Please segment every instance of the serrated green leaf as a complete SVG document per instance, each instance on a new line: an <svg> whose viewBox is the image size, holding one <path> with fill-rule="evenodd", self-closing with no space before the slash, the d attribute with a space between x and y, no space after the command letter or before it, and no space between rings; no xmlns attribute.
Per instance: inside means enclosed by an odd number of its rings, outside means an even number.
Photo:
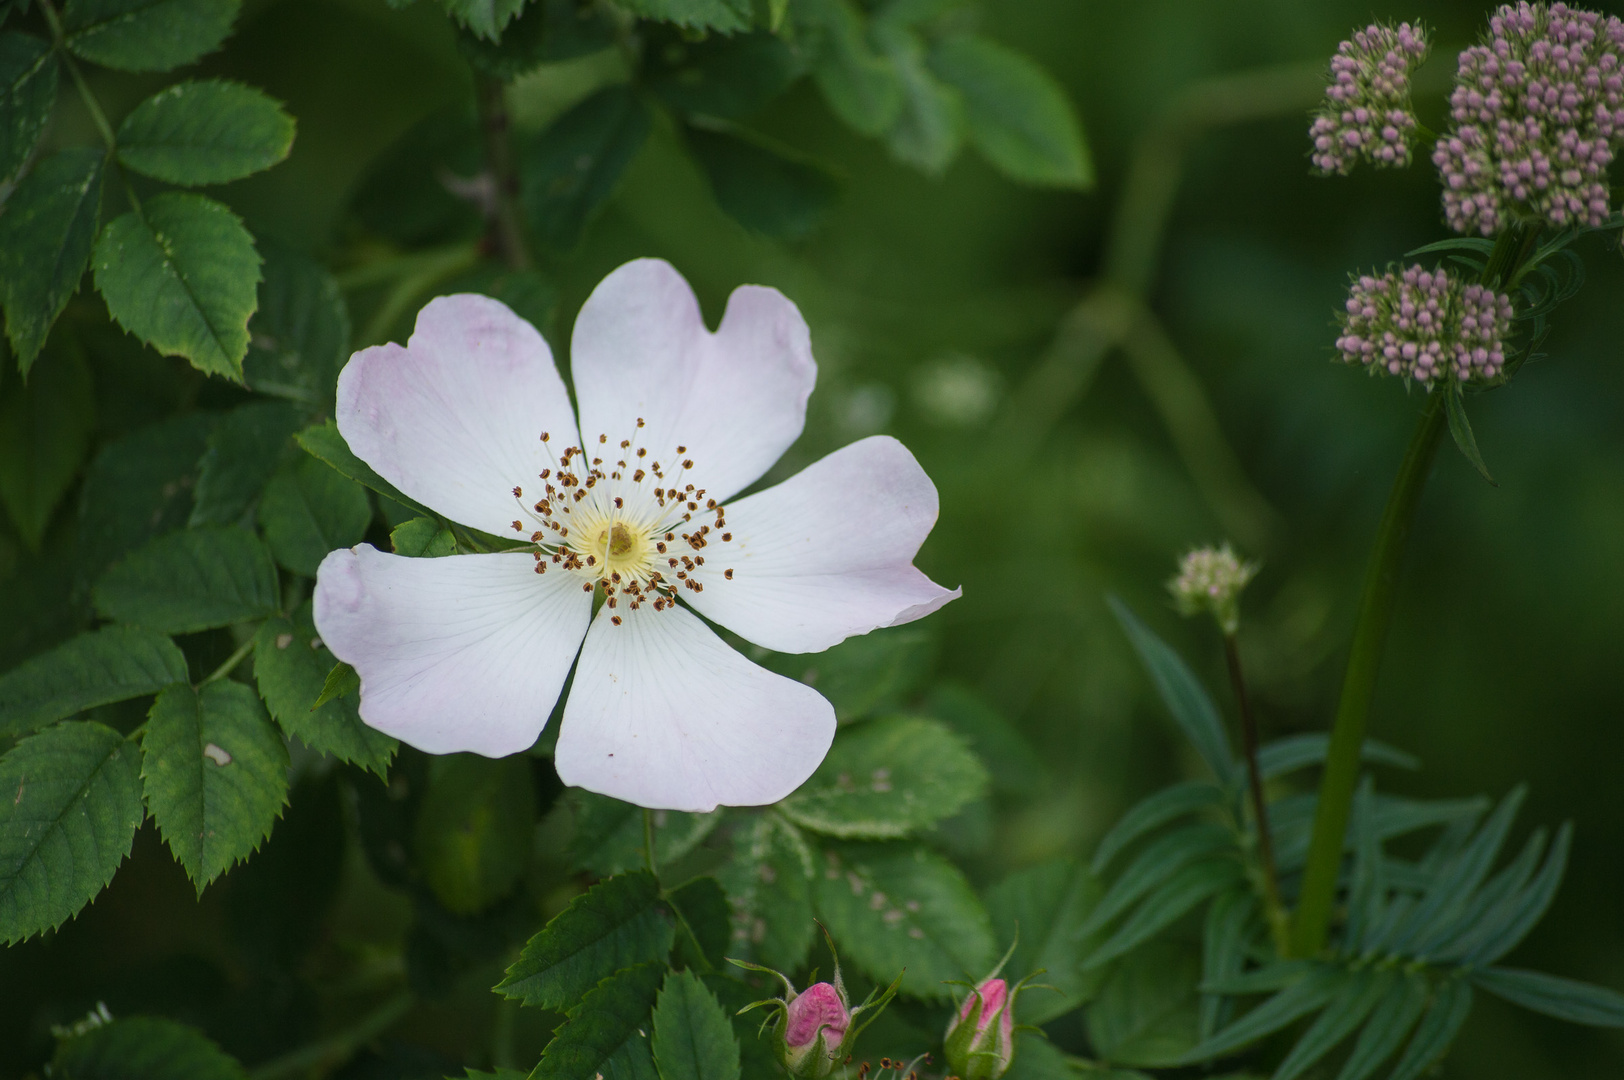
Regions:
<svg viewBox="0 0 1624 1080"><path fill-rule="evenodd" d="M56 99L59 71L58 57L48 41L23 33L0 34L0 185L13 181L26 163L45 127Z"/></svg>
<svg viewBox="0 0 1624 1080"><path fill-rule="evenodd" d="M1387 1080L1415 1080L1441 1058L1451 1044L1470 1011L1474 996L1471 986L1463 980L1452 979L1439 986L1431 1006L1419 1025Z"/></svg>
<svg viewBox="0 0 1624 1080"><path fill-rule="evenodd" d="M1259 771L1264 779L1273 779L1304 767L1323 763L1328 753L1329 735L1325 733L1304 733L1270 742L1259 749L1258 758ZM1410 770L1420 768L1419 759L1403 751L1374 739L1366 739L1361 746L1361 760L1370 764L1383 764Z"/></svg>
<svg viewBox="0 0 1624 1080"><path fill-rule="evenodd" d="M170 684L189 680L185 658L168 637L150 630L117 626L84 633L0 676L0 734L20 735L92 707L152 694Z"/></svg>
<svg viewBox="0 0 1624 1080"><path fill-rule="evenodd" d="M171 686L158 695L150 711L142 744L142 774L146 803L165 840L201 895L204 888L238 861L243 860L267 838L287 799L289 758L287 748L253 690L244 684L223 680L207 684L197 691L186 685Z"/></svg>
<svg viewBox="0 0 1624 1080"><path fill-rule="evenodd" d="M585 994L545 1048L542 1059L531 1075L531 1080L587 1080L600 1075L606 1080L657 1080L647 1033L652 1009L666 970L663 963L643 963L621 970Z"/></svg>
<svg viewBox="0 0 1624 1080"><path fill-rule="evenodd" d="M191 512L199 462L206 449L214 417L203 413L189 413L147 426L105 446L94 456L81 490L77 559L83 579L93 580L115 559L153 537L184 526Z"/></svg>
<svg viewBox="0 0 1624 1080"><path fill-rule="evenodd" d="M660 1080L739 1080L741 1069L739 1045L728 1017L715 997L692 971L672 971L667 974L653 1013L652 1049Z"/></svg>
<svg viewBox="0 0 1624 1080"><path fill-rule="evenodd" d="M723 970L731 937L730 906L727 895L716 877L701 875L666 893L666 900L678 919L677 942L677 960L683 966L702 970Z"/></svg>
<svg viewBox="0 0 1624 1080"><path fill-rule="evenodd" d="M614 44L614 31L609 18L600 9L579 7L577 0L534 0L504 29L499 42L493 42L464 27L459 29L457 44L463 56L476 71L505 81L512 80L545 63L567 60L602 50Z"/></svg>
<svg viewBox="0 0 1624 1080"><path fill-rule="evenodd" d="M188 186L231 182L271 167L285 159L293 143L294 121L275 100L256 89L226 79L175 83L135 106L117 130L117 155L121 163L132 170L160 180Z"/></svg>
<svg viewBox="0 0 1624 1080"><path fill-rule="evenodd" d="M98 237L92 259L96 284L118 324L163 354L183 356L201 371L242 382L242 363L249 344L248 322L257 305L260 261L251 236L236 215L222 204L196 194L172 192L158 195L109 223Z"/></svg>
<svg viewBox="0 0 1624 1080"><path fill-rule="evenodd" d="M1207 899L1244 879L1245 873L1239 862L1231 858L1218 858L1201 861L1186 866L1149 894L1112 935L1099 945L1085 963L1085 968L1095 968L1139 946Z"/></svg>
<svg viewBox="0 0 1624 1080"><path fill-rule="evenodd" d="M986 892L986 906L999 943L1016 943L1005 970L1017 980L1041 969L1045 973L1036 980L1054 990L1035 989L1021 997L1020 1022L1041 1025L1089 1002L1103 981L1104 971L1084 972L1082 964L1095 942L1080 930L1101 892L1098 882L1081 864L1071 859L1056 859L1009 874Z"/></svg>
<svg viewBox="0 0 1624 1080"><path fill-rule="evenodd" d="M519 154L522 202L533 234L547 247L562 251L575 248L588 221L610 197L625 170L642 148L652 120L648 109L630 86L611 86L594 94L570 110L528 143Z"/></svg>
<svg viewBox="0 0 1624 1080"><path fill-rule="evenodd" d="M307 427L296 435L296 440L303 449L341 474L394 501L425 516L432 516L432 512L402 493L353 453L343 439L332 420Z"/></svg>
<svg viewBox="0 0 1624 1080"><path fill-rule="evenodd" d="M0 502L27 548L38 551L54 512L88 454L95 417L95 402L90 373L78 348L53 345L46 363L35 370L32 380L24 387L20 378L0 371Z"/></svg>
<svg viewBox="0 0 1624 1080"><path fill-rule="evenodd" d="M237 524L266 485L303 420L298 409L289 403L260 401L242 405L224 415L209 438L208 447L199 462L199 476L188 526Z"/></svg>
<svg viewBox="0 0 1624 1080"><path fill-rule="evenodd" d="M1145 848L1110 886L1094 908L1083 929L1083 933L1092 933L1102 928L1131 907L1136 902L1191 863L1214 855L1238 851L1234 833L1226 826L1208 822L1189 825L1160 837Z"/></svg>
<svg viewBox="0 0 1624 1080"><path fill-rule="evenodd" d="M320 693L312 709L318 708L332 701L360 693L360 678L355 669L347 663L339 661L327 672Z"/></svg>
<svg viewBox="0 0 1624 1080"><path fill-rule="evenodd" d="M390 533L391 545L395 553L410 557L442 557L457 554L457 548L454 536L438 519L427 517L416 517L397 526Z"/></svg>
<svg viewBox="0 0 1624 1080"><path fill-rule="evenodd" d="M1092 188L1096 178L1079 121L1062 88L1048 72L1023 54L978 35L963 34L937 41L928 58L931 71L960 92L971 145L996 168L1015 180L1031 184L1078 189Z"/></svg>
<svg viewBox="0 0 1624 1080"><path fill-rule="evenodd" d="M495 760L472 754L449 754L431 759L428 786L418 812L413 846L427 884L445 910L458 914L471 914L486 909L511 892L528 867L537 812L535 791L528 758L521 754Z"/></svg>
<svg viewBox="0 0 1624 1080"><path fill-rule="evenodd" d="M1252 1043L1325 1006L1347 985L1353 975L1343 970L1325 965L1315 965L1308 973L1252 1010L1235 1022L1182 1055L1177 1064L1192 1064L1216 1059Z"/></svg>
<svg viewBox="0 0 1624 1080"><path fill-rule="evenodd" d="M60 1041L54 1059L54 1074L72 1080L248 1080L244 1068L198 1030L166 1018L136 1015L100 1025Z"/></svg>
<svg viewBox="0 0 1624 1080"><path fill-rule="evenodd" d="M644 837L643 810L631 804L583 790L572 790L568 797L575 816L575 834L567 850L573 865L601 877L619 873L644 865ZM667 866L689 852L716 828L724 814L719 810L704 814L658 810L651 812L657 865Z"/></svg>
<svg viewBox="0 0 1624 1080"><path fill-rule="evenodd" d="M58 926L90 902L108 884L129 850L143 815L136 748L116 732L96 723L61 723L22 740L0 759L0 878L0 940L11 944Z"/></svg>
<svg viewBox="0 0 1624 1080"><path fill-rule="evenodd" d="M877 839L900 838L950 816L985 793L988 781L985 769L957 736L939 722L913 717L891 717L841 731L823 763L804 785L778 804L778 810L796 824L808 830L842 838Z"/></svg>
<svg viewBox="0 0 1624 1080"><path fill-rule="evenodd" d="M170 633L187 633L262 618L274 613L279 606L276 571L263 544L249 531L235 527L205 526L158 537L125 557L97 579L93 596L98 611L108 619Z"/></svg>
<svg viewBox="0 0 1624 1080"><path fill-rule="evenodd" d="M328 673L333 669L336 660L318 641L311 619L311 605L307 601L289 618L281 615L266 620L257 633L254 655L254 672L257 686L271 713L283 730L312 749L355 764L384 777L398 744L393 738L365 724L358 715L359 684L334 699L319 703Z"/></svg>
<svg viewBox="0 0 1624 1080"><path fill-rule="evenodd" d="M1318 1062L1346 1037L1361 1026L1374 1008L1395 989L1401 976L1391 970L1375 971L1366 969L1353 974L1322 1012L1297 1041L1273 1074L1272 1080L1294 1080Z"/></svg>
<svg viewBox="0 0 1624 1080"><path fill-rule="evenodd" d="M264 260L257 307L249 322L250 348L243 362L244 380L252 390L332 411L337 375L347 355L351 333L349 313L335 279L320 263L284 244L262 239L259 245Z"/></svg>
<svg viewBox="0 0 1624 1080"><path fill-rule="evenodd" d="M105 163L105 154L90 147L63 150L38 163L8 197L0 214L0 302L4 306L8 339L25 376L40 351L51 329L77 287L90 260L97 229Z"/></svg>
<svg viewBox="0 0 1624 1080"><path fill-rule="evenodd" d="M1236 764L1219 713L1197 679L1177 654L1140 621L1126 605L1113 596L1108 601L1162 699L1181 729L1221 783L1230 783L1236 774Z"/></svg>
<svg viewBox="0 0 1624 1080"><path fill-rule="evenodd" d="M1191 781L1175 784L1148 797L1130 809L1100 842L1091 865L1096 874L1101 873L1117 855L1141 837L1177 819L1204 809L1222 805L1224 793L1214 784L1204 781Z"/></svg>
<svg viewBox="0 0 1624 1080"><path fill-rule="evenodd" d="M1450 432L1457 447L1468 461L1492 487L1499 486L1488 470L1479 449L1466 412L1463 394L1458 383L1453 383L1442 391L1446 394L1447 419Z"/></svg>
<svg viewBox="0 0 1624 1080"><path fill-rule="evenodd" d="M450 16L460 25L479 36L494 42L499 41L506 26L521 12L528 0L441 0L442 5Z"/></svg>
<svg viewBox="0 0 1624 1080"><path fill-rule="evenodd" d="M1414 1027L1428 1003L1430 989L1425 978L1417 974L1406 974L1399 985L1393 987L1375 1010L1361 1031L1352 1051L1335 1080L1367 1080L1391 1056Z"/></svg>
<svg viewBox="0 0 1624 1080"><path fill-rule="evenodd" d="M810 888L814 867L810 848L798 829L771 813L761 815L734 833L731 859L716 872L732 907L732 937L729 955L788 972L802 966L815 934Z"/></svg>
<svg viewBox="0 0 1624 1080"><path fill-rule="evenodd" d="M267 544L279 564L307 577L314 577L322 560L333 550L352 546L362 541L373 514L364 488L313 458L302 456L281 467L266 485L257 513Z"/></svg>
<svg viewBox="0 0 1624 1080"><path fill-rule="evenodd" d="M966 131L963 97L958 90L937 78L928 67L926 45L909 29L882 25L876 28L875 35L898 77L903 101L896 119L886 134L887 145L895 158L930 175L940 175L961 151Z"/></svg>
<svg viewBox="0 0 1624 1080"><path fill-rule="evenodd" d="M587 991L615 972L641 963L663 961L674 943L674 923L661 906L659 882L645 870L608 877L575 899L526 944L518 959L508 969L495 991L524 1004L568 1013Z"/></svg>
<svg viewBox="0 0 1624 1080"><path fill-rule="evenodd" d="M741 129L708 125L689 128L686 143L707 177L718 206L743 227L769 237L794 241L806 238L825 221L840 192L836 178L816 160Z"/></svg>
<svg viewBox="0 0 1624 1080"><path fill-rule="evenodd" d="M753 19L752 0L621 0L621 6L633 14L646 18L672 23L692 29L714 30L726 33L748 29Z"/></svg>
<svg viewBox="0 0 1624 1080"><path fill-rule="evenodd" d="M133 72L165 71L188 64L220 47L235 20L242 0L67 0L61 16L68 47L76 55L106 67Z"/></svg>
<svg viewBox="0 0 1624 1080"><path fill-rule="evenodd" d="M899 844L852 845L828 851L814 881L813 894L816 910L836 941L841 954L883 986L905 969L903 992L918 998L941 1001L952 997L943 980L972 980L984 977L998 959L989 917L960 871L948 861L922 848Z"/></svg>
<svg viewBox="0 0 1624 1080"><path fill-rule="evenodd" d="M864 135L877 138L892 127L902 109L903 94L901 81L894 66L870 45L864 15L851 0L798 0L795 6L796 16L816 27L821 45L814 68L814 80L830 108L846 125Z"/></svg>
<svg viewBox="0 0 1624 1080"><path fill-rule="evenodd" d="M1610 1028L1624 1027L1624 995L1611 989L1562 977L1521 969L1491 967L1472 971L1469 976L1474 985L1512 1003L1537 1012L1573 1023Z"/></svg>
<svg viewBox="0 0 1624 1080"><path fill-rule="evenodd" d="M1114 967L1086 1014L1089 1041L1102 1060L1113 1065L1164 1067L1181 1058L1197 1040L1197 1007L1194 989L1198 974L1194 956L1171 941L1157 941L1130 955Z"/></svg>

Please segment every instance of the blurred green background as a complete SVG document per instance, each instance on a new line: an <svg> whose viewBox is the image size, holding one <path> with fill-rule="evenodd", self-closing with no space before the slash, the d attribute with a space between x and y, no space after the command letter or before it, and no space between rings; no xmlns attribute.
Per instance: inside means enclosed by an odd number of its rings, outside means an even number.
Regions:
<svg viewBox="0 0 1624 1080"><path fill-rule="evenodd" d="M794 247L752 236L715 208L699 172L660 124L578 253L541 269L558 283L557 319L543 330L563 358L574 311L603 274L633 256L661 255L689 276L713 320L737 283L779 286L807 315L821 372L807 433L774 474L783 475L853 438L885 430L911 447L941 488L942 518L919 562L965 596L935 617L939 671L978 689L1030 735L1046 768L1023 795L999 795L995 814L947 839L980 881L1054 853L1086 853L1126 805L1193 767L1104 606L1107 592L1127 598L1222 691L1220 643L1208 625L1177 620L1161 586L1187 545L1233 538L1265 568L1246 598L1243 646L1266 735L1325 729L1336 692L1365 552L1422 395L1332 362L1333 318L1349 270L1377 266L1444 235L1431 166L1324 181L1308 175L1305 115L1318 95L1314 73L1352 28L1375 18L1425 19L1438 43L1417 108L1424 123L1441 130L1448 68L1488 13L1481 3L1424 3L987 0L982 31L1032 54L1063 82L1082 114L1100 180L1090 195L1022 190L970 157L930 180L842 128L805 83L754 126L835 166L843 196L824 229ZM1413 795L1500 794L1521 780L1532 786L1521 829L1573 819L1578 828L1569 877L1549 917L1510 962L1624 988L1624 743L1618 687L1624 656L1624 271L1616 242L1589 240L1587 288L1557 313L1545 360L1472 405L1477 438L1500 486L1492 489L1447 445L1423 502L1372 721L1372 734L1421 756L1425 769L1386 782ZM261 235L284 240L343 270L359 235L349 202L367 167L412 123L469 95L469 77L443 17L427 4L392 13L381 0L250 0L233 40L202 69L262 86L298 117L298 139L285 165L217 192ZM379 919L380 892L342 862L336 789L302 789L267 852L199 900L148 827L111 890L60 935L0 953L0 1038L27 1042L95 1003L205 994L216 969L176 956L218 957L232 925L247 920L299 929L298 905L324 906L319 890L284 896L237 879L275 883L279 859L329 859L343 919ZM1483 997L1442 1075L1485 1080L1624 1076L1624 1035L1562 1025ZM29 555L7 523L0 543L0 669L64 637L87 613L70 584L72 513L59 511L42 556ZM162 414L229 400L186 368L111 337L92 352L99 446ZM1139 354L1104 348L1085 302L1123 251L1142 254L1144 295L1166 335ZM536 128L618 72L599 57L522 79L512 100L517 124ZM413 1029L430 1046L483 1019L490 1002L425 1011ZM163 81L98 72L97 90L116 116ZM1122 207L1175 179L1170 213L1159 238ZM1187 119L1225 93L1247 117L1233 124L1167 124L1171 109ZM89 122L66 93L50 138L65 146L90 138ZM265 956L264 977L296 1018L302 989ZM1259 70L1265 79L1196 90L1205 80ZM356 327L365 327L377 296L352 293ZM1207 433L1195 386L1210 404L1222 442ZM269 1045L280 1037L263 1009L259 1035ZM26 1061L0 1047L0 1074ZM293 948L272 928L265 949Z"/></svg>

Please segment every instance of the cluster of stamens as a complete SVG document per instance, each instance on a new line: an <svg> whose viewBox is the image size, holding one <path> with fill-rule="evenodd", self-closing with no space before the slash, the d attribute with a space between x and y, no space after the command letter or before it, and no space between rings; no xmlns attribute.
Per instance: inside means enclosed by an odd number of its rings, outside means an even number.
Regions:
<svg viewBox="0 0 1624 1080"><path fill-rule="evenodd" d="M528 497L522 485L511 491L525 519L514 519L511 527L532 545L537 575L554 567L580 575L586 593L602 587L606 607L637 610L646 604L660 612L674 605L681 589L701 593L704 587L694 574L707 562L701 552L714 543L732 543L723 505L685 479L695 466L684 445L675 447L680 463L670 472L632 439L623 439L612 449L607 435L599 434L594 456L575 445L555 454L548 432L539 435L551 464L540 471L541 497ZM611 623L621 625L621 615L611 613ZM732 568L723 571L724 580L733 580ZM639 417L636 426L640 432L646 423Z"/></svg>

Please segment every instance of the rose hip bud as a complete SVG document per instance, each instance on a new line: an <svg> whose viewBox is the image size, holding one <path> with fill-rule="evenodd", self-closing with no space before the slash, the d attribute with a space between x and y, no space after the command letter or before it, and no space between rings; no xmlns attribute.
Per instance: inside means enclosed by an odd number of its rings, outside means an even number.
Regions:
<svg viewBox="0 0 1624 1080"><path fill-rule="evenodd" d="M961 1005L945 1036L944 1048L951 1071L963 1080L997 1080L1009 1069L1014 1053L1013 998L1004 979L988 978L975 988Z"/></svg>
<svg viewBox="0 0 1624 1080"><path fill-rule="evenodd" d="M838 1057L851 1021L851 1014L836 987L827 982L818 982L788 1001L780 1058L793 1077L822 1077L828 1074Z"/></svg>

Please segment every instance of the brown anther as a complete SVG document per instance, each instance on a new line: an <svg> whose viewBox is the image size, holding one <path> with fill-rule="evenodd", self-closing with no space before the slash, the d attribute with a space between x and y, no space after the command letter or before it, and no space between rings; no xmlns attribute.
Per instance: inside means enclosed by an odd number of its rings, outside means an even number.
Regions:
<svg viewBox="0 0 1624 1080"><path fill-rule="evenodd" d="M679 445L676 449L677 454L683 454L687 452L687 446Z"/></svg>
<svg viewBox="0 0 1624 1080"><path fill-rule="evenodd" d="M622 497L616 496L613 501L616 508L618 509L623 508L623 501Z"/></svg>
<svg viewBox="0 0 1624 1080"><path fill-rule="evenodd" d="M542 432L540 436L540 441L544 442L548 442L550 438L550 434L546 432Z"/></svg>
<svg viewBox="0 0 1624 1080"><path fill-rule="evenodd" d="M701 566L704 565L704 561L705 561L703 556L698 556L695 560L696 564Z"/></svg>
<svg viewBox="0 0 1624 1080"><path fill-rule="evenodd" d="M690 459L685 459L682 463L682 467L685 469L690 469L694 467L694 462Z"/></svg>
<svg viewBox="0 0 1624 1080"><path fill-rule="evenodd" d="M612 609L617 606L617 599L611 594L606 601L607 606Z"/></svg>
<svg viewBox="0 0 1624 1080"><path fill-rule="evenodd" d="M641 482L646 474L644 470L638 468L633 475L634 482Z"/></svg>
<svg viewBox="0 0 1624 1080"><path fill-rule="evenodd" d="M611 616L612 624L617 626L622 624L622 620L620 616ZM610 603L613 607L613 602L611 599Z"/></svg>
<svg viewBox="0 0 1624 1080"><path fill-rule="evenodd" d="M515 531L523 533L523 528L521 524L517 519L512 522L512 527Z"/></svg>
<svg viewBox="0 0 1624 1080"><path fill-rule="evenodd" d="M595 556L589 555L586 560L587 565L595 565Z"/></svg>
<svg viewBox="0 0 1624 1080"><path fill-rule="evenodd" d="M514 497L518 498L522 498L522 488L518 486L514 486L512 490Z"/></svg>
<svg viewBox="0 0 1624 1080"><path fill-rule="evenodd" d="M662 554L666 553L666 546L664 542L657 542L656 547L657 551Z"/></svg>
<svg viewBox="0 0 1624 1080"><path fill-rule="evenodd" d="M688 510L692 511L697 510L697 503L691 501L687 503Z"/></svg>
<svg viewBox="0 0 1624 1080"><path fill-rule="evenodd" d="M630 440L622 440L619 444L620 448L624 449L629 448L630 444Z"/></svg>
<svg viewBox="0 0 1624 1080"><path fill-rule="evenodd" d="M637 457L641 458L646 456L647 452L647 448L638 448L637 452L636 450Z"/></svg>
<svg viewBox="0 0 1624 1080"><path fill-rule="evenodd" d="M600 444L604 444L607 443L607 438L606 434L600 434L599 439Z"/></svg>
<svg viewBox="0 0 1624 1080"><path fill-rule="evenodd" d="M591 593L593 590L593 585L590 583L583 583L583 591Z"/></svg>
<svg viewBox="0 0 1624 1080"><path fill-rule="evenodd" d="M731 542L732 538L732 534L729 532L723 533L721 539L725 542Z"/></svg>
<svg viewBox="0 0 1624 1080"><path fill-rule="evenodd" d="M675 538L674 534L670 532L665 534L664 539L668 542L673 541Z"/></svg>
<svg viewBox="0 0 1624 1080"><path fill-rule="evenodd" d="M730 568L725 570L724 571L724 577L728 580L733 580L734 570Z"/></svg>

